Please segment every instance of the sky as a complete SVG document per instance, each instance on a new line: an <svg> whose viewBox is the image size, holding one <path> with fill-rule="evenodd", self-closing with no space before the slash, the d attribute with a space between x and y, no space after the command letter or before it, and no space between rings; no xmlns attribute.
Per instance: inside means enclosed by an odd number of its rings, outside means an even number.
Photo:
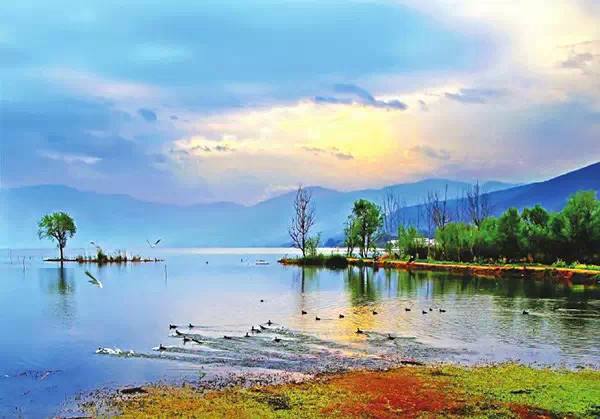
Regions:
<svg viewBox="0 0 600 419"><path fill-rule="evenodd" d="M519 182L545 179L600 160L600 2L593 0L428 0L355 0L125 1L18 0L0 6L0 180L2 188L42 184L60 184L103 193L124 193L143 200L182 204L222 201L252 204L305 184L344 190L375 187L433 177L472 181L490 179Z"/></svg>

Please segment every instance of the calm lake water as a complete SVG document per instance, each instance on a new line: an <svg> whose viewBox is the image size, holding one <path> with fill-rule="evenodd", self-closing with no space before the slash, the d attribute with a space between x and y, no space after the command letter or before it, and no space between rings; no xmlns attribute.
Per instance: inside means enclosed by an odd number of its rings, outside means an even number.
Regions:
<svg viewBox="0 0 600 419"><path fill-rule="evenodd" d="M600 289L518 279L478 279L446 274L351 268L337 271L283 267L275 262L290 249L154 249L141 251L144 256L161 256L166 262L103 267L68 264L63 269L41 260L55 251L0 251L0 318L2 322L0 353L0 416L44 416L71 411L78 395L100 388L112 388L161 380L174 381L211 379L239 374L273 375L282 372L300 375L341 368L390 366L406 359L471 363L508 360L573 368L582 365L600 369ZM178 331L199 342L184 342L168 324L178 324ZM103 283L102 289L90 282L84 271L88 270ZM244 338L247 331L262 324L265 330ZM265 259L270 265L256 265L257 259ZM356 334L357 327L367 333ZM156 350L161 343L166 350Z"/></svg>

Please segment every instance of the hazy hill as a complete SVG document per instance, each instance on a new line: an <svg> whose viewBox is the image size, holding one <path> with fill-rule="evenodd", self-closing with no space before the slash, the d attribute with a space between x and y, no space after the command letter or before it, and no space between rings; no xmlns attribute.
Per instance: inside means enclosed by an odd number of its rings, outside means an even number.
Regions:
<svg viewBox="0 0 600 419"><path fill-rule="evenodd" d="M281 245L287 242L287 226L292 213L291 204L295 192L284 194L251 206L244 206L226 202L188 206L167 205L140 201L124 195L108 195L82 191L59 185L44 185L0 190L0 247L46 247L51 243L37 241L36 224L42 214L62 209L72 214L80 228L73 246L86 246L91 239L111 249L144 246L146 239L161 238L164 246L246 246ZM392 192L407 204L404 214L408 219L415 218L418 212L425 214L421 205L429 190L442 193L447 184L449 199L461 196L469 183L440 179L430 179L417 182L393 185L382 188L344 192L318 187L311 187L317 209L318 222L316 228L325 240L331 237L340 237L343 224L355 199L364 198L380 202L386 193ZM489 196L496 214L511 206L520 208L538 203L551 210L561 209L570 194L583 189L600 191L600 162L546 181L517 186L496 182L489 182L483 185Z"/></svg>
<svg viewBox="0 0 600 419"><path fill-rule="evenodd" d="M294 195L292 191L249 207L230 203L219 203L188 206L167 205L140 201L125 195L109 195L83 191L60 185L42 185L0 190L0 247L48 247L50 243L37 241L36 224L42 214L58 210L68 211L76 220L79 230L72 246L85 246L92 240L111 248L143 246L148 239L162 238L164 246L243 246L280 245L287 242L287 226L292 213L291 205ZM412 183L392 185L384 188L343 192L317 187L310 188L317 206L318 223L316 227L322 234L324 239L338 235L355 199L364 198L379 202L387 192L392 191L409 205L414 205L423 201L428 191L436 190L441 192L448 184L448 196L457 197L468 187L468 183L439 179L430 179ZM491 182L484 187L493 190L512 186L498 182Z"/></svg>

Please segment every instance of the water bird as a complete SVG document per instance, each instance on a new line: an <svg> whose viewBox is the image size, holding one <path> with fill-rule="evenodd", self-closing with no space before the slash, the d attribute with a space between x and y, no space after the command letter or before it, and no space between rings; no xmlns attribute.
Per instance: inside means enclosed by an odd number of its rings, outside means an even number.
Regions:
<svg viewBox="0 0 600 419"><path fill-rule="evenodd" d="M528 315L530 313L528 311L524 310L523 310L522 314L524 315Z"/></svg>
<svg viewBox="0 0 600 419"><path fill-rule="evenodd" d="M171 324L169 324L169 328L170 330L178 328L177 327L177 325Z"/></svg>
<svg viewBox="0 0 600 419"><path fill-rule="evenodd" d="M190 338L186 336L183 337L183 342L184 344L191 341L191 338Z"/></svg>
<svg viewBox="0 0 600 419"><path fill-rule="evenodd" d="M160 239L156 240L156 241L152 243L148 240L146 240L146 241L150 248L154 248L160 243L161 239Z"/></svg>
<svg viewBox="0 0 600 419"><path fill-rule="evenodd" d="M341 319L346 317L342 314L339 314L339 316L337 316Z"/></svg>
<svg viewBox="0 0 600 419"><path fill-rule="evenodd" d="M261 299L260 302L263 303L264 303L264 299Z"/></svg>
<svg viewBox="0 0 600 419"><path fill-rule="evenodd" d="M365 332L359 328L358 327L355 333L358 334L364 334Z"/></svg>
<svg viewBox="0 0 600 419"><path fill-rule="evenodd" d="M428 314L428 312L424 310L422 310L422 314Z"/></svg>
<svg viewBox="0 0 600 419"><path fill-rule="evenodd" d="M190 329L195 327L196 326L190 323L188 324L188 328L190 328Z"/></svg>
<svg viewBox="0 0 600 419"><path fill-rule="evenodd" d="M410 312L411 310L411 308L405 308L406 313L407 312Z"/></svg>
<svg viewBox="0 0 600 419"><path fill-rule="evenodd" d="M445 309L439 308L439 312L441 313L445 313L447 311Z"/></svg>
<svg viewBox="0 0 600 419"><path fill-rule="evenodd" d="M276 337L272 340L276 343L277 343L281 341L281 339L277 337Z"/></svg>
<svg viewBox="0 0 600 419"><path fill-rule="evenodd" d="M161 351L165 351L167 348L166 347L161 344L163 343L159 344L158 350Z"/></svg>
<svg viewBox="0 0 600 419"><path fill-rule="evenodd" d="M253 326L251 328L251 332L254 333L261 333L261 331Z"/></svg>
<svg viewBox="0 0 600 419"><path fill-rule="evenodd" d="M102 282L93 276L89 271L85 271L85 274L90 278L92 279L88 281L88 282L99 287L99 288L103 288L103 286Z"/></svg>
<svg viewBox="0 0 600 419"><path fill-rule="evenodd" d="M414 262L415 260L416 259L414 255L411 255L407 263L410 264Z"/></svg>
<svg viewBox="0 0 600 419"><path fill-rule="evenodd" d="M247 332L246 331L245 337L250 337L249 333Z"/></svg>
<svg viewBox="0 0 600 419"><path fill-rule="evenodd" d="M262 325L259 325L260 329L263 330L268 330L268 328Z"/></svg>
<svg viewBox="0 0 600 419"><path fill-rule="evenodd" d="M181 336L184 334L182 333L178 330L176 328L175 333L177 336Z"/></svg>
<svg viewBox="0 0 600 419"><path fill-rule="evenodd" d="M270 320L268 320L267 325L269 326L273 325L273 322Z"/></svg>
<svg viewBox="0 0 600 419"><path fill-rule="evenodd" d="M387 339L390 340L394 340L397 338L395 337L390 334L388 334Z"/></svg>
<svg viewBox="0 0 600 419"><path fill-rule="evenodd" d="M430 307L429 310L430 312L434 310Z"/></svg>
<svg viewBox="0 0 600 419"><path fill-rule="evenodd" d="M372 312L373 315L378 315L378 312L374 310Z"/></svg>
<svg viewBox="0 0 600 419"><path fill-rule="evenodd" d="M308 314L307 311L303 310L302 309L301 314L304 315Z"/></svg>
<svg viewBox="0 0 600 419"><path fill-rule="evenodd" d="M230 336L224 335L224 337L223 338L227 340L231 340L233 338Z"/></svg>
<svg viewBox="0 0 600 419"><path fill-rule="evenodd" d="M320 321L322 319L320 317L316 316L315 319L316 321Z"/></svg>

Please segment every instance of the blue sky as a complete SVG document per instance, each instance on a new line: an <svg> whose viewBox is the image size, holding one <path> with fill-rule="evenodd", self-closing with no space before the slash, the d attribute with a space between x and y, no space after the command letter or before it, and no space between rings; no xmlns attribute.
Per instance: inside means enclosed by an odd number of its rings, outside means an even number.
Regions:
<svg viewBox="0 0 600 419"><path fill-rule="evenodd" d="M101 192L126 193L145 200L184 203L226 200L251 203L295 187L299 182L343 189L371 187L429 177L523 181L544 178L600 159L600 6L592 1L520 2L433 1L429 2L381 0L309 1L117 1L97 1L12 1L0 9L0 121L2 186L58 183Z"/></svg>

